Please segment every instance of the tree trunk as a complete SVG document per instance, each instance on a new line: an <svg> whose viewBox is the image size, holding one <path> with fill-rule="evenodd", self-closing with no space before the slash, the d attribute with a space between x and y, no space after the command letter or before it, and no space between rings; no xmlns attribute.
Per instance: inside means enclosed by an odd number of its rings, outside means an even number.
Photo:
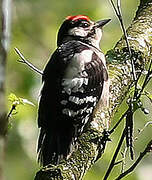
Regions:
<svg viewBox="0 0 152 180"><path fill-rule="evenodd" d="M58 179L75 180L82 179L85 174L90 167L99 159L104 152L107 140L107 135L105 130L107 126L112 120L115 113L122 102L127 93L130 86L133 81L132 74L131 62L129 58L128 59L129 55L124 38L123 36L117 44L116 44L115 48L107 52L107 59L110 78L110 107L111 108L107 109L100 107L97 112L92 122L85 133L83 133L79 139L79 147L77 151L72 154L71 158L66 161L61 162L58 166L49 166L40 170L36 175L35 180L53 180ZM129 41L133 57L136 71L140 69L147 64L149 60L150 50L152 43L152 36L151 38L152 30L152 0L141 0L140 5L137 11L136 16L127 31Z"/></svg>
<svg viewBox="0 0 152 180"><path fill-rule="evenodd" d="M10 0L0 0L0 180L2 180L4 179L3 172L4 158L5 152L5 148L7 129L7 117L6 112L5 95L5 73L6 63L7 53L9 42L10 21L9 15L10 5Z"/></svg>

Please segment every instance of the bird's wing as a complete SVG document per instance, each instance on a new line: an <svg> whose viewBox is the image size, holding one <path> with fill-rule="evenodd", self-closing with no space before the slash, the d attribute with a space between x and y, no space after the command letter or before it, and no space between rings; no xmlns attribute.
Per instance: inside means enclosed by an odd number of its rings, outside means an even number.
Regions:
<svg viewBox="0 0 152 180"><path fill-rule="evenodd" d="M60 156L67 156L71 151L71 146L78 135L82 132L85 125L88 121L93 112L94 109L101 96L104 82L108 77L107 72L105 66L100 57L86 46L82 46L82 44L77 42L71 42L67 44L60 47L55 51L47 65L44 71L43 80L43 87L41 92L41 96L39 105L38 116L38 125L41 129L38 145L39 159L43 158L42 162L44 164L50 161L55 161L59 160ZM86 52L90 52L88 57L83 55L82 51ZM79 71L75 71L76 68ZM55 152L55 156L53 155Z"/></svg>

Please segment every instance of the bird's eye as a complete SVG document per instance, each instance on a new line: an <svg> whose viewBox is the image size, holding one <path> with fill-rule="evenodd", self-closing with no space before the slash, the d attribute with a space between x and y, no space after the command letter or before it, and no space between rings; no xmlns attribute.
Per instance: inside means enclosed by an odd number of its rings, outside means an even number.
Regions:
<svg viewBox="0 0 152 180"><path fill-rule="evenodd" d="M86 28L87 27L89 27L89 23L85 22L86 23L82 23L81 22L80 27Z"/></svg>

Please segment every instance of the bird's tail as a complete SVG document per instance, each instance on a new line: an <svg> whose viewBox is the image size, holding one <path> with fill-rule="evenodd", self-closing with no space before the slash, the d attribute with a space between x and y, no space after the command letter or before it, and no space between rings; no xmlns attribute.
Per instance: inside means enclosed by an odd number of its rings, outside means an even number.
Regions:
<svg viewBox="0 0 152 180"><path fill-rule="evenodd" d="M48 132L42 128L41 129L38 142L38 161L44 166L48 165L49 164L55 164L53 165L59 164L59 162L63 159L68 159L68 158L72 153L76 147L75 139L76 140L75 134L75 130L70 128L65 130L61 129L57 131L54 130L54 132Z"/></svg>

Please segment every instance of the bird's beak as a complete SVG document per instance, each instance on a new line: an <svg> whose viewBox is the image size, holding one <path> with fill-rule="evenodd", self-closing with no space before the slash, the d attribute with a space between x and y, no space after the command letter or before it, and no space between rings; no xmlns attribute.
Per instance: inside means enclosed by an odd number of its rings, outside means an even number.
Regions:
<svg viewBox="0 0 152 180"><path fill-rule="evenodd" d="M95 27L97 28L101 28L110 21L112 20L110 19L107 19L103 20L97 21Z"/></svg>

